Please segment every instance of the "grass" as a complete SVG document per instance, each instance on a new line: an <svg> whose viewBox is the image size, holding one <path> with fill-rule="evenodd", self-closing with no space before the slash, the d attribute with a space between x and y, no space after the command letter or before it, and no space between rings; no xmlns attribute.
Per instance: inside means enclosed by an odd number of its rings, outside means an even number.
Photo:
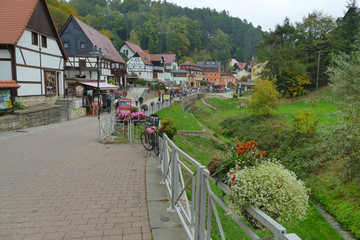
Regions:
<svg viewBox="0 0 360 240"><path fill-rule="evenodd" d="M169 107L156 112L156 114L160 115L162 118L169 117L174 119L174 122L178 129L178 130L189 131L202 131L202 127L200 126L193 115L184 111L181 104L175 104L171 106L171 112Z"/></svg>

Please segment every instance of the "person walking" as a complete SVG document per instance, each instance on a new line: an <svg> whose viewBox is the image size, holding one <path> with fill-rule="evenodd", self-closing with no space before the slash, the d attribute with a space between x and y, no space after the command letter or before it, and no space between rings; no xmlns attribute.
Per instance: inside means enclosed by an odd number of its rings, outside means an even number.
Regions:
<svg viewBox="0 0 360 240"><path fill-rule="evenodd" d="M135 97L135 101L136 107L138 107L138 103L139 99L137 94Z"/></svg>
<svg viewBox="0 0 360 240"><path fill-rule="evenodd" d="M106 101L107 113L110 113L111 111L111 101L112 103L110 96L108 95L106 99Z"/></svg>
<svg viewBox="0 0 360 240"><path fill-rule="evenodd" d="M143 97L141 95L139 98L140 108L142 105L143 101Z"/></svg>

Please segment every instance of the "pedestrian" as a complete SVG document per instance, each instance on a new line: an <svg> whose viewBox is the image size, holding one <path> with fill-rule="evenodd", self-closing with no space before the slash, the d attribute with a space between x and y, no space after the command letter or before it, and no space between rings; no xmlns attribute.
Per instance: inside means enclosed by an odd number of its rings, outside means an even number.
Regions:
<svg viewBox="0 0 360 240"><path fill-rule="evenodd" d="M98 97L95 97L93 101L93 104L92 115L95 115L95 112L97 115L98 111Z"/></svg>
<svg viewBox="0 0 360 240"><path fill-rule="evenodd" d="M108 114L109 113L111 112L111 99L109 95L108 95L106 99L106 105Z"/></svg>
<svg viewBox="0 0 360 240"><path fill-rule="evenodd" d="M139 98L140 108L142 105L143 101L143 97L141 95Z"/></svg>
<svg viewBox="0 0 360 240"><path fill-rule="evenodd" d="M138 95L136 95L135 100L136 107L138 107L138 102L139 100Z"/></svg>

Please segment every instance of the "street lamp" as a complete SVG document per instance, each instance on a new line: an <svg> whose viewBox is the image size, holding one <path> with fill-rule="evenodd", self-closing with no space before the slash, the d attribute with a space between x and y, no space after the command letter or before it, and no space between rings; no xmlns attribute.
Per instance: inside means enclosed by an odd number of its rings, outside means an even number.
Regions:
<svg viewBox="0 0 360 240"><path fill-rule="evenodd" d="M97 89L98 107L97 115L98 117L98 142L100 139L100 89L99 85L100 79L100 74L101 70L100 65L100 58L104 56L102 53L102 52L101 48L97 48L97 47L95 44L93 47L93 51L89 53L91 54L89 55L95 56L97 59Z"/></svg>

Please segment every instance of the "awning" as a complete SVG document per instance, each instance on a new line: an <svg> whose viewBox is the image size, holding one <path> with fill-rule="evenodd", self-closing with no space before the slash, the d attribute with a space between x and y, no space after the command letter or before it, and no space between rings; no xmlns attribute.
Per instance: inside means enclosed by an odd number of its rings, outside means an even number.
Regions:
<svg viewBox="0 0 360 240"><path fill-rule="evenodd" d="M119 88L119 87L114 85L103 82L99 82L99 86L101 90L114 90ZM79 81L78 83L96 88L98 87L98 83L96 82L81 82Z"/></svg>
<svg viewBox="0 0 360 240"><path fill-rule="evenodd" d="M15 80L0 80L0 88L17 88L22 87L18 84L17 84Z"/></svg>

